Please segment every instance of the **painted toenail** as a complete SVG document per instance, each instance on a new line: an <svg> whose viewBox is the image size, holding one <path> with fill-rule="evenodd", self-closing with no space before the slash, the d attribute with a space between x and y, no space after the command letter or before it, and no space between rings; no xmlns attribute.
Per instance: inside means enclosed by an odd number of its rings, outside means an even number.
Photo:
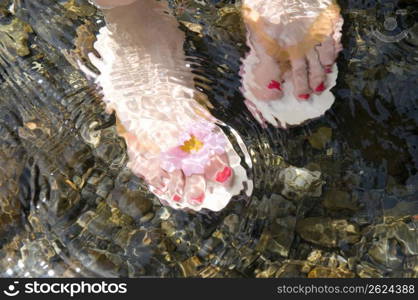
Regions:
<svg viewBox="0 0 418 300"><path fill-rule="evenodd" d="M198 197L193 198L190 200L194 200L193 201L200 204L201 203L202 203L205 197L205 194L203 193Z"/></svg>
<svg viewBox="0 0 418 300"><path fill-rule="evenodd" d="M321 92L325 90L325 86L323 82L317 86L315 90L317 92Z"/></svg>
<svg viewBox="0 0 418 300"><path fill-rule="evenodd" d="M298 97L301 99L308 100L310 98L310 94L300 94Z"/></svg>
<svg viewBox="0 0 418 300"><path fill-rule="evenodd" d="M269 83L268 88L271 89L276 89L281 91L281 84L277 81L273 80Z"/></svg>
<svg viewBox="0 0 418 300"><path fill-rule="evenodd" d="M182 199L181 198L180 196L176 194L175 196L174 194L173 201L178 202Z"/></svg>
<svg viewBox="0 0 418 300"><path fill-rule="evenodd" d="M220 183L224 183L232 174L232 169L229 167L225 167L222 172L217 173L216 179L215 180Z"/></svg>
<svg viewBox="0 0 418 300"><path fill-rule="evenodd" d="M332 67L331 66L327 66L326 68L325 66L325 72L328 73L332 73Z"/></svg>

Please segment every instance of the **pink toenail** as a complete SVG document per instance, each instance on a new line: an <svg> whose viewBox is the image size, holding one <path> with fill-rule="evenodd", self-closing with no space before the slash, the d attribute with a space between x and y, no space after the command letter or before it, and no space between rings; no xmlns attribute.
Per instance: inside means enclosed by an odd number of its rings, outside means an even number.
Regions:
<svg viewBox="0 0 418 300"><path fill-rule="evenodd" d="M332 69L329 65L328 67L325 67L325 72L328 73L332 73Z"/></svg>
<svg viewBox="0 0 418 300"><path fill-rule="evenodd" d="M277 89L281 91L281 84L277 81L273 80L269 83L268 88L271 89Z"/></svg>
<svg viewBox="0 0 418 300"><path fill-rule="evenodd" d="M310 94L302 94L298 96L298 97L302 99L307 100L310 98Z"/></svg>
<svg viewBox="0 0 418 300"><path fill-rule="evenodd" d="M220 183L224 183L232 174L232 169L229 167L225 167L222 172L217 173L216 179L215 180Z"/></svg>
<svg viewBox="0 0 418 300"><path fill-rule="evenodd" d="M323 82L321 84L316 87L315 91L317 92L321 92L325 90L325 86Z"/></svg>
<svg viewBox="0 0 418 300"><path fill-rule="evenodd" d="M176 194L175 196L174 194L173 201L178 202L182 199L181 198L180 196Z"/></svg>
<svg viewBox="0 0 418 300"><path fill-rule="evenodd" d="M201 203L202 203L205 197L206 196L202 193L199 197L193 198L191 199L194 201L200 204Z"/></svg>

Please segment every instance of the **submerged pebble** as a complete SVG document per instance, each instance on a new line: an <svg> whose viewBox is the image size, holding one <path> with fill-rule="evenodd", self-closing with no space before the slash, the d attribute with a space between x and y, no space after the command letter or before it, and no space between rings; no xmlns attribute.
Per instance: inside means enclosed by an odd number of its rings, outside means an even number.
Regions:
<svg viewBox="0 0 418 300"><path fill-rule="evenodd" d="M296 226L296 230L304 240L326 247L338 247L343 246L346 244L354 244L360 240L360 232L358 226L355 224L350 223L345 220L333 220L329 218L317 217L308 217L310 218L303 219L297 222Z"/></svg>

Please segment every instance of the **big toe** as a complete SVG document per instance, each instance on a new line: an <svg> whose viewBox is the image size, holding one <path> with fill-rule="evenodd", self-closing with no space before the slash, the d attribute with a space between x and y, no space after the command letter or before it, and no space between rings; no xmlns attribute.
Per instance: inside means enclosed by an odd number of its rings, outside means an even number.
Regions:
<svg viewBox="0 0 418 300"><path fill-rule="evenodd" d="M253 38L252 39L250 34L246 42L250 47L250 52L243 62L243 66L245 71L243 75L244 86L248 87L255 98L262 101L269 101L281 98L283 94L282 92L280 67L275 59L267 53L263 46L257 39Z"/></svg>
<svg viewBox="0 0 418 300"><path fill-rule="evenodd" d="M228 158L225 153L221 155L214 155L210 160L205 169L205 179L213 181L222 184L226 185L230 183L233 175L233 171L228 162Z"/></svg>

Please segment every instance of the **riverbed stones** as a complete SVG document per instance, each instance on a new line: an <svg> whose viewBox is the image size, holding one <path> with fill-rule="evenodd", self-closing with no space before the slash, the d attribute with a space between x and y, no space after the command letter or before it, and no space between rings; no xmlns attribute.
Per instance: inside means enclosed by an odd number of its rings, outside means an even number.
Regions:
<svg viewBox="0 0 418 300"><path fill-rule="evenodd" d="M298 221L296 225L296 231L303 239L314 244L330 248L337 247L344 244L353 244L360 240L360 233L357 225L350 223L346 220L334 220L330 218L322 217L310 217Z"/></svg>
<svg viewBox="0 0 418 300"><path fill-rule="evenodd" d="M353 212L357 210L358 210L357 199L349 193L348 192L335 189L331 189L325 193L322 203L323 206L330 210L337 211L343 210L347 210Z"/></svg>
<svg viewBox="0 0 418 300"><path fill-rule="evenodd" d="M328 142L331 140L332 136L332 129L328 127L319 127L313 134L308 137L308 140L312 147L319 150L324 149Z"/></svg>
<svg viewBox="0 0 418 300"><path fill-rule="evenodd" d="M314 268L308 273L308 278L354 278L355 274L352 272L344 268L334 268L319 266L318 266Z"/></svg>
<svg viewBox="0 0 418 300"><path fill-rule="evenodd" d="M281 171L279 174L279 179L284 185L282 193L284 196L291 199L296 197L300 198L306 196L320 197L322 191L322 186L324 182L321 178L321 173L318 171L311 171L307 169L303 168L298 168L293 166L289 166Z"/></svg>

